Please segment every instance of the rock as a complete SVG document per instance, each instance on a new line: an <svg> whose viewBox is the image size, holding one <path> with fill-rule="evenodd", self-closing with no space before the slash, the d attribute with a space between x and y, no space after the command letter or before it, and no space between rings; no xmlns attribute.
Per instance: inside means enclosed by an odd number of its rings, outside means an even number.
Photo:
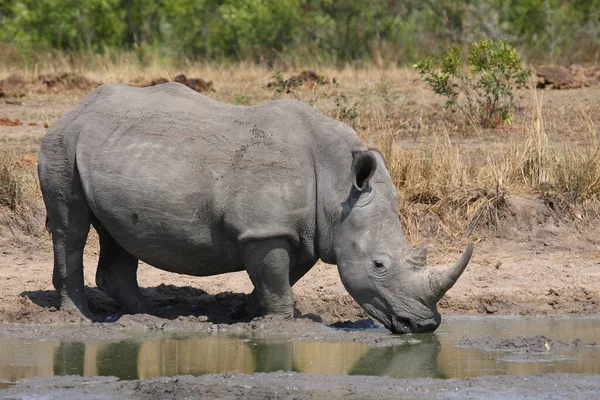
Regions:
<svg viewBox="0 0 600 400"><path fill-rule="evenodd" d="M488 314L493 314L498 312L499 310L498 308L492 305L486 305L485 308L485 312Z"/></svg>
<svg viewBox="0 0 600 400"><path fill-rule="evenodd" d="M539 88L568 89L580 88L588 85L587 80L583 67L578 68L577 65L570 69L563 66L557 66L543 65L535 68L535 72L538 78L537 87Z"/></svg>
<svg viewBox="0 0 600 400"><path fill-rule="evenodd" d="M212 81L206 81L200 78L188 78L185 74L180 74L173 77L173 82L177 82L182 84L198 92L204 92L215 91ZM130 81L131 85L139 87L146 87L158 85L170 82L172 81L162 77L151 79L152 80L147 81L142 78L136 78Z"/></svg>

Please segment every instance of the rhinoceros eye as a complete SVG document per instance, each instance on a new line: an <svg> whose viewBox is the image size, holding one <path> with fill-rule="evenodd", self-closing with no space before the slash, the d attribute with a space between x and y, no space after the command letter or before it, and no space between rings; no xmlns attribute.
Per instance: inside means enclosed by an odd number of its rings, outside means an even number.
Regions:
<svg viewBox="0 0 600 400"><path fill-rule="evenodd" d="M370 269L374 272L376 276L382 277L386 274L388 270L393 264L391 257L385 253L381 253L372 255Z"/></svg>

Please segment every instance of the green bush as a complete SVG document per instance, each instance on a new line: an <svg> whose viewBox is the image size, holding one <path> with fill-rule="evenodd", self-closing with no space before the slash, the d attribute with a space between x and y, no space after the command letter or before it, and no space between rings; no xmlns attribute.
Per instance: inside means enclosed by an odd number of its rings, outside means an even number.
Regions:
<svg viewBox="0 0 600 400"><path fill-rule="evenodd" d="M356 0L64 0L1 0L0 5L0 46L8 44L17 53L30 58L39 53L54 50L103 54L108 49L137 49L174 60L252 60L260 62L319 62L342 65L349 61L365 62L372 59L378 66L397 65L436 53L450 44L465 46L484 36L505 36L531 60L556 62L593 62L600 57L600 2L596 0L441 0L432 1L408 0L403 1L375 0L367 2Z"/></svg>
<svg viewBox="0 0 600 400"><path fill-rule="evenodd" d="M464 113L471 122L487 127L493 127L506 123L512 123L514 105L513 100L514 85L523 85L531 73L523 68L515 49L504 40L484 39L471 45L468 52L468 72L465 71L463 58L458 46L451 46L446 53L439 57L434 56L420 60L413 66L419 73L422 79L428 83L434 92L446 98L446 106L451 107L455 106ZM465 101L460 100L461 94Z"/></svg>

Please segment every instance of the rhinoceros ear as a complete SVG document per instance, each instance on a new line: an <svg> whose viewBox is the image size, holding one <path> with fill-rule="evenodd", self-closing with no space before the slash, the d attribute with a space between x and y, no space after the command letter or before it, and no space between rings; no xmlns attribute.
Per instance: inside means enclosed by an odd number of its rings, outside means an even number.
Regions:
<svg viewBox="0 0 600 400"><path fill-rule="evenodd" d="M353 154L352 172L352 181L354 188L360 192L364 191L367 188L369 181L375 172L377 167L377 162L375 157L371 151L361 151Z"/></svg>

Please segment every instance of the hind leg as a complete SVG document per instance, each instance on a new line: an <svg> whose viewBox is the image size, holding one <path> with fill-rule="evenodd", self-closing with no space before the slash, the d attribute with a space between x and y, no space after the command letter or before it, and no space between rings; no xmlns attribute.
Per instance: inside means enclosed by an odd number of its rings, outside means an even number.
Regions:
<svg viewBox="0 0 600 400"><path fill-rule="evenodd" d="M100 256L96 276L96 284L102 291L115 300L119 302L127 313L146 313L149 308L148 303L141 292L137 282L138 259L133 256L117 243L112 236L101 227L97 225L96 229L98 232L100 240Z"/></svg>
<svg viewBox="0 0 600 400"><path fill-rule="evenodd" d="M77 175L72 183L70 193L66 195L59 195L55 196L53 192L43 192L48 215L48 227L52 234L54 256L53 285L60 295L61 299L61 309L72 308L78 309L84 317L91 319L92 315L89 310L84 294L83 257L83 252L89 231L91 219L91 211L83 196Z"/></svg>

